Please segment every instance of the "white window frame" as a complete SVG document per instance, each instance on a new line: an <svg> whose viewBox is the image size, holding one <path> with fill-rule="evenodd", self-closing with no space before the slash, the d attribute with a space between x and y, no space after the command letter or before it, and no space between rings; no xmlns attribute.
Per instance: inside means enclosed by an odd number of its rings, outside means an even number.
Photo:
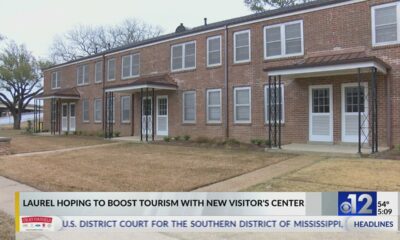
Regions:
<svg viewBox="0 0 400 240"><path fill-rule="evenodd" d="M103 82L103 62L101 61L99 61L95 63L95 71L94 76L95 74L94 80L95 78L95 83L99 83ZM99 66L100 64L101 72L100 79L97 79L98 64Z"/></svg>
<svg viewBox="0 0 400 240"><path fill-rule="evenodd" d="M100 98L95 98L93 104L94 117L92 118L94 118L94 122L97 123L101 123L102 121L102 116L103 118L102 113L103 115L102 110L102 99ZM100 105L100 110L99 108L100 114L100 120L96 119L96 102L100 102L99 107Z"/></svg>
<svg viewBox="0 0 400 240"><path fill-rule="evenodd" d="M374 47L378 46L382 46L395 44L399 44L400 42L400 2L393 2L391 3L383 4L375 6L372 7L371 12L371 24L372 40L372 44ZM382 8L391 7L392 6L396 6L397 11L396 9L397 25L397 41L393 41L387 42L378 43L376 42L375 21L375 11L378 9Z"/></svg>
<svg viewBox="0 0 400 240"><path fill-rule="evenodd" d="M52 72L51 77L51 89L60 89L61 87L61 85L60 72L58 71L54 72ZM53 76L57 76L55 78L55 85L54 87L53 80Z"/></svg>
<svg viewBox="0 0 400 240"><path fill-rule="evenodd" d="M303 24L303 20L297 20L299 21L294 21L278 24L273 25L265 26L263 32L264 52L264 60L276 59L281 58L297 56L303 56L304 54L304 37ZM285 29L287 25L291 25L299 23L300 23L301 39L301 52L299 53L290 54L286 54L286 36ZM280 29L281 43L281 55L271 56L267 56L267 44L266 33L267 29L275 28L277 27L281 28Z"/></svg>
<svg viewBox="0 0 400 240"><path fill-rule="evenodd" d="M87 72L90 70L87 68L89 68L88 64L83 64L85 65L79 65L77 68L77 85L80 86L89 85L90 81L89 76L89 74L87 74L88 78L86 83L85 80L86 71ZM82 83L79 83L79 69L82 68Z"/></svg>
<svg viewBox="0 0 400 240"><path fill-rule="evenodd" d="M188 91L184 91L182 95L182 117L183 123L189 123L191 124L196 123L197 117L197 107L196 103L197 99L196 100L197 96L196 91L192 90ZM185 120L185 95L190 93L194 93L194 120Z"/></svg>
<svg viewBox="0 0 400 240"><path fill-rule="evenodd" d="M124 80L131 78L139 77L140 75L140 53L132 53L134 54L125 55L121 57L121 79ZM129 57L130 61L129 76L123 76L123 65L124 57ZM138 74L134 75L132 73L133 57L135 56L138 55L139 57L139 69Z"/></svg>
<svg viewBox="0 0 400 240"><path fill-rule="evenodd" d="M207 67L211 67L220 66L222 65L222 36L220 35L216 36L210 37L207 38L207 53L206 51L207 57ZM215 39L219 39L220 48L219 49L219 63L211 64L209 62L209 55L210 51L209 48L209 44L210 40L214 40ZM214 52L216 52L215 50Z"/></svg>
<svg viewBox="0 0 400 240"><path fill-rule="evenodd" d="M131 96L127 95L129 96L121 96L120 101L121 121L121 123L130 123L131 121ZM124 106L123 103L124 99L128 99L129 107L128 120L124 120L123 115L124 110L123 107Z"/></svg>
<svg viewBox="0 0 400 240"><path fill-rule="evenodd" d="M187 42L179 44L172 45L170 51L171 51L171 55L170 60L171 64L170 69L171 67L171 72L178 72L183 71L196 69L197 63L197 45L196 41L189 41L191 42ZM194 67L185 68L185 61L186 45L194 43L195 49L194 55L195 55L194 63ZM182 68L177 69L173 69L173 48L178 46L182 46Z"/></svg>
<svg viewBox="0 0 400 240"><path fill-rule="evenodd" d="M116 80L116 59L114 58L110 58L112 59L108 59L107 62L107 81L112 81ZM110 66L110 62L113 61L114 61L114 78L109 78Z"/></svg>
<svg viewBox="0 0 400 240"><path fill-rule="evenodd" d="M86 98L82 100L82 119L83 123L89 123L90 121L89 108L90 110L89 104L90 106L89 99ZM86 112L87 110L88 117L89 118L85 119L85 102L87 103L87 107Z"/></svg>
<svg viewBox="0 0 400 240"><path fill-rule="evenodd" d="M264 111L265 123L268 124L269 124L269 115L268 117L269 111L267 107L268 106L269 108L269 101L267 101L268 91L269 87L270 86L266 85L264 87ZM280 87L281 91L282 100L281 101L282 106L281 111L281 117L282 115L281 123L285 123L285 97L284 92L285 94L284 86L283 82ZM278 105L278 103L275 104ZM278 120L279 122L279 119Z"/></svg>
<svg viewBox="0 0 400 240"><path fill-rule="evenodd" d="M234 56L234 63L246 63L251 61L251 32L249 28L248 30L238 31L239 32L234 32L233 36L234 44L233 48ZM248 33L248 39L249 43L248 47L249 53L249 58L244 60L236 60L236 35L242 34L244 33Z"/></svg>
<svg viewBox="0 0 400 240"><path fill-rule="evenodd" d="M222 93L221 89L208 89L206 92L206 108L207 114L206 112L207 119L207 123L222 123ZM219 121L211 120L209 118L209 108L212 107L219 107L220 111ZM213 93L211 92L219 92L220 101L219 105L209 105L209 93Z"/></svg>
<svg viewBox="0 0 400 240"><path fill-rule="evenodd" d="M249 86L245 87L235 87L234 90L234 123L238 123L240 124L245 123L243 124L248 124L252 122L252 98L251 87ZM239 90L249 90L249 104L242 104L238 105L236 102L236 97L238 89ZM236 119L237 115L236 114L236 110L238 106L249 106L249 120L244 120L244 121Z"/></svg>

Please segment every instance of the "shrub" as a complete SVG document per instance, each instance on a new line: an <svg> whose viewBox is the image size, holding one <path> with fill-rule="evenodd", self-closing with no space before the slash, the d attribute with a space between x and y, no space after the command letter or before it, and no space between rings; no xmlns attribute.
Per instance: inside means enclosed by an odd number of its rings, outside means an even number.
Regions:
<svg viewBox="0 0 400 240"><path fill-rule="evenodd" d="M184 135L184 137L183 137L185 141L189 141L191 137L188 135Z"/></svg>
<svg viewBox="0 0 400 240"><path fill-rule="evenodd" d="M74 130L73 135L77 136L75 135L78 135L77 131L75 131Z"/></svg>
<svg viewBox="0 0 400 240"><path fill-rule="evenodd" d="M170 142L171 138L168 136L166 136L162 139L166 142Z"/></svg>
<svg viewBox="0 0 400 240"><path fill-rule="evenodd" d="M206 137L200 137L196 138L195 142L198 143L212 143L214 142L210 139Z"/></svg>
<svg viewBox="0 0 400 240"><path fill-rule="evenodd" d="M252 139L251 142L253 144L259 146L263 145L265 142L264 140L260 139Z"/></svg>
<svg viewBox="0 0 400 240"><path fill-rule="evenodd" d="M98 133L97 131L97 137L104 138L104 132L103 131L99 131Z"/></svg>
<svg viewBox="0 0 400 240"><path fill-rule="evenodd" d="M238 140L231 138L229 139L228 139L224 141L224 145L240 145L240 142Z"/></svg>
<svg viewBox="0 0 400 240"><path fill-rule="evenodd" d="M33 133L32 122L33 121L29 120L27 122L27 126L25 130L26 130L26 133L31 134Z"/></svg>
<svg viewBox="0 0 400 240"><path fill-rule="evenodd" d="M67 131L63 133L65 134L63 135L68 136L69 134L69 132Z"/></svg>
<svg viewBox="0 0 400 240"><path fill-rule="evenodd" d="M114 137L120 137L120 135L121 133L117 131L114 133Z"/></svg>
<svg viewBox="0 0 400 240"><path fill-rule="evenodd" d="M269 146L271 142L270 140L264 140L264 144L267 146Z"/></svg>
<svg viewBox="0 0 400 240"><path fill-rule="evenodd" d="M177 136L175 137L174 138L175 141L180 141L181 139L181 137L179 136Z"/></svg>

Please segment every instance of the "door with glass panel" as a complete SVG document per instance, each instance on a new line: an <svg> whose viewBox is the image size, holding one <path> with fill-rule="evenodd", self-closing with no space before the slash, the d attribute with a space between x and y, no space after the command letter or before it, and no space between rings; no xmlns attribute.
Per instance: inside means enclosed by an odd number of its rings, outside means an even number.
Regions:
<svg viewBox="0 0 400 240"><path fill-rule="evenodd" d="M70 103L69 108L69 131L73 131L72 132L76 130L76 112L75 103Z"/></svg>
<svg viewBox="0 0 400 240"><path fill-rule="evenodd" d="M142 108L143 112L142 119L142 134L145 135L152 135L152 108L153 110L152 102L152 98L150 97L144 97L142 101Z"/></svg>
<svg viewBox="0 0 400 240"><path fill-rule="evenodd" d="M358 83L349 83L345 84L342 84L342 142L358 142L359 140L358 136L359 132L359 109L360 107L361 119L361 126L366 126L362 128L361 141L366 143L368 136L368 116L367 87L367 83L362 83L360 91L360 105L358 99Z"/></svg>
<svg viewBox="0 0 400 240"><path fill-rule="evenodd" d="M157 135L160 136L167 136L168 134L168 97L166 96L158 96L157 99Z"/></svg>
<svg viewBox="0 0 400 240"><path fill-rule="evenodd" d="M61 112L62 117L61 119L62 131L67 132L68 130L68 105L67 103L63 103L62 105Z"/></svg>
<svg viewBox="0 0 400 240"><path fill-rule="evenodd" d="M332 85L319 85L317 86L310 86L309 95L309 133L309 141L326 142L333 142L333 112L332 89Z"/></svg>

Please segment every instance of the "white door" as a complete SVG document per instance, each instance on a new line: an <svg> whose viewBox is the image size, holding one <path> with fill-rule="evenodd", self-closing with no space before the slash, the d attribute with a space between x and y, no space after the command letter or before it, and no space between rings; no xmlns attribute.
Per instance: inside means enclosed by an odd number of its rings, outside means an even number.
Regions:
<svg viewBox="0 0 400 240"><path fill-rule="evenodd" d="M70 131L74 132L76 129L76 112L75 103L70 103L69 108L69 131Z"/></svg>
<svg viewBox="0 0 400 240"><path fill-rule="evenodd" d="M332 89L332 85L317 85L313 86L310 86L309 95L309 141L326 142L333 142L333 112Z"/></svg>
<svg viewBox="0 0 400 240"><path fill-rule="evenodd" d="M347 83L342 85L342 142L358 142L359 125L358 106L358 83ZM368 90L367 83L362 83L361 88L360 94L360 98L361 126L363 126L361 137L361 142L366 142L368 138L368 104L367 100Z"/></svg>
<svg viewBox="0 0 400 240"><path fill-rule="evenodd" d="M146 98L145 96L142 101L142 108L143 112L142 119L142 134L145 135L152 135L152 98L150 97ZM147 120L147 125L146 123ZM146 130L147 128L147 132Z"/></svg>
<svg viewBox="0 0 400 240"><path fill-rule="evenodd" d="M62 106L61 112L62 116L62 122L61 120L62 127L62 131L67 132L68 130L68 105L67 103L63 103Z"/></svg>
<svg viewBox="0 0 400 240"><path fill-rule="evenodd" d="M158 96L157 99L157 135L162 136L167 136L168 134L168 100L167 96Z"/></svg>

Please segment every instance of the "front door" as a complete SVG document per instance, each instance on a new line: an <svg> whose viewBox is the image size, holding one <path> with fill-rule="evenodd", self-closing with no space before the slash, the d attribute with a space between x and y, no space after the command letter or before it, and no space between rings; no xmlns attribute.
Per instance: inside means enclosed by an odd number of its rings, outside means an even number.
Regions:
<svg viewBox="0 0 400 240"><path fill-rule="evenodd" d="M63 103L62 106L61 112L62 116L61 125L62 123L62 130L63 132L67 132L68 130L68 105L67 103Z"/></svg>
<svg viewBox="0 0 400 240"><path fill-rule="evenodd" d="M332 85L317 85L315 86L310 86L309 95L309 140L319 142L333 142L333 112L332 89Z"/></svg>
<svg viewBox="0 0 400 240"><path fill-rule="evenodd" d="M162 136L167 136L168 134L168 100L167 96L158 96L157 99L157 135Z"/></svg>
<svg viewBox="0 0 400 240"><path fill-rule="evenodd" d="M364 126L362 130L361 139L362 142L366 142L368 138L368 116L367 87L367 83L362 83L360 91L360 105L359 107L358 100L358 83L347 83L342 85L342 142L352 142L354 143L359 141L358 135L359 133L359 121L358 108L360 107L361 119L361 126Z"/></svg>
<svg viewBox="0 0 400 240"><path fill-rule="evenodd" d="M75 103L70 103L69 108L69 131L70 131L74 132L76 129L76 112Z"/></svg>
<svg viewBox="0 0 400 240"><path fill-rule="evenodd" d="M152 98L150 97L144 97L142 101L142 108L143 112L142 119L142 134L145 135L152 135Z"/></svg>

